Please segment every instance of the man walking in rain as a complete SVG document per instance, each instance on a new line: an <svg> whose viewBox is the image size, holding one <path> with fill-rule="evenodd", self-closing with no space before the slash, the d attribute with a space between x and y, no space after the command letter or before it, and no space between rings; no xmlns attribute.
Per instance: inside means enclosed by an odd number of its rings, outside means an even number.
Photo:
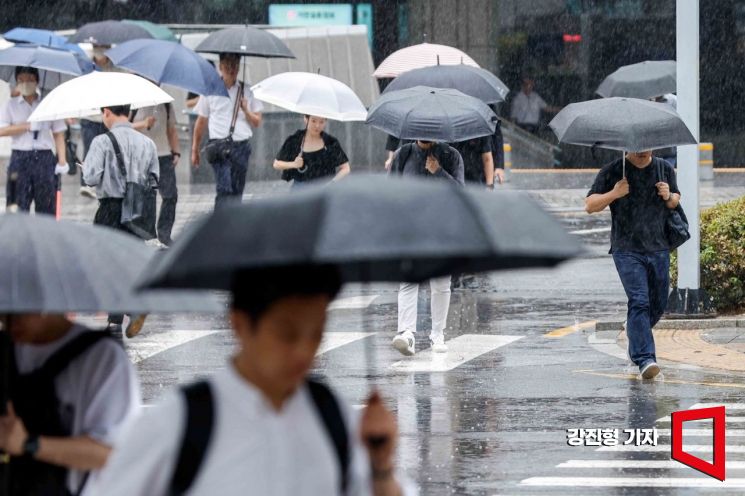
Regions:
<svg viewBox="0 0 745 496"><path fill-rule="evenodd" d="M396 474L395 453L398 434L395 419L375 391L359 415L345 404L323 383L307 377L324 334L327 307L342 286L338 271L330 267L290 267L239 272L233 275L230 320L239 348L223 370L206 380L169 395L161 404L148 410L122 439L96 488L96 494L111 496L161 496L187 494L195 496L242 496L247 494L283 496L352 495L390 496L414 493L402 487Z"/></svg>
<svg viewBox="0 0 745 496"><path fill-rule="evenodd" d="M407 144L398 149L393 158L389 173L393 175L412 176L450 181L460 186L464 186L464 170L463 159L457 150L447 144L420 140ZM398 322L397 333L392 342L392 346L404 355L410 356L415 354L415 335L417 323L417 310L419 283L402 283L399 288L398 301ZM443 353L447 351L444 334L449 309L451 293L451 276L430 279L432 328L429 337L433 352ZM431 201L438 201L435 197ZM425 204L421 208L428 208Z"/></svg>
<svg viewBox="0 0 745 496"><path fill-rule="evenodd" d="M534 91L534 82L532 78L528 77L524 77L522 83L521 90L514 98L512 102L511 119L520 127L535 135L540 129L542 112L546 112L557 113L560 109L548 105L542 97Z"/></svg>
<svg viewBox="0 0 745 496"><path fill-rule="evenodd" d="M262 103L254 98L250 89L238 80L240 57L233 54L220 54L219 69L230 97L218 96L201 96L195 108L198 117L194 129L191 158L192 166L199 167L202 158L200 148L205 128L208 126L209 140L204 150L207 160L213 168L215 174L216 188L215 207L219 206L232 199L240 201L244 190L251 149L249 140L252 136L252 128L259 127L262 121Z"/></svg>
<svg viewBox="0 0 745 496"><path fill-rule="evenodd" d="M629 345L628 352L631 360L639 369L643 379L653 379L661 370L656 362L655 345L652 330L662 316L667 305L669 289L669 243L665 234L665 228L668 210L678 207L680 196L673 167L665 161L652 155L651 150L626 154L625 177L623 163L619 159L603 167L598 174L585 201L586 211L590 214L601 211L610 206L612 222L610 251L628 299L628 307L626 329Z"/></svg>
<svg viewBox="0 0 745 496"><path fill-rule="evenodd" d="M159 178L159 165L156 145L152 140L135 130L129 121L130 105L106 107L102 109L102 120L109 132L94 138L83 165L83 174L86 184L95 186L99 204L93 223L103 225L132 234L129 228L121 223L123 199L126 188L126 182L137 182L144 186L156 186ZM131 318L126 330L127 337L132 337L139 333L144 322L144 316ZM121 335L123 315L109 315L109 331L116 336ZM116 157L115 144L120 150L127 176L123 177Z"/></svg>
<svg viewBox="0 0 745 496"><path fill-rule="evenodd" d="M9 336L13 343L10 352L10 363L2 363L2 367L11 367L9 401L6 412L0 415L0 451L11 455L6 473L10 481L0 481L0 487L9 482L11 495L38 496L63 495L91 495L90 485L95 482L122 428L137 412L141 400L138 383L133 367L121 346L102 332L89 330L66 319L64 315L44 314L13 314L0 317L3 333Z"/></svg>
<svg viewBox="0 0 745 496"><path fill-rule="evenodd" d="M38 91L39 75L37 69L29 67L16 67L15 71L16 87L21 95L11 98L0 110L0 137L6 136L11 137L11 156L7 171L6 196L8 205L17 205L20 210L29 211L33 202L36 213L55 215L56 211L55 199L58 176L68 172L69 168L66 159L65 133L66 125L63 120L39 123L29 123L28 118L41 102ZM57 158L53 152L55 148L57 152Z"/></svg>

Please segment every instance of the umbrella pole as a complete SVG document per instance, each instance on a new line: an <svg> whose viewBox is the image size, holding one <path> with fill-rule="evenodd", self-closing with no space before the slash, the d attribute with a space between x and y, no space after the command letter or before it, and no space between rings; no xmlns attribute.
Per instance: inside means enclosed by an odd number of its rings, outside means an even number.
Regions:
<svg viewBox="0 0 745 496"><path fill-rule="evenodd" d="M62 179L61 174L57 174L56 189L56 194L55 217L58 222L61 218L62 196L62 188L61 190L62 183Z"/></svg>
<svg viewBox="0 0 745 496"><path fill-rule="evenodd" d="M625 151L623 150L621 151L622 157L622 177L625 178Z"/></svg>

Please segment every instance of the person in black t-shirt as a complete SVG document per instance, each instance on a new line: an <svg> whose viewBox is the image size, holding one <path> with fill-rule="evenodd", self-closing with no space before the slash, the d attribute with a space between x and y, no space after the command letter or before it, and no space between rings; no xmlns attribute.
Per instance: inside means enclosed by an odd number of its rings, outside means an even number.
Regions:
<svg viewBox="0 0 745 496"><path fill-rule="evenodd" d="M626 328L629 344L629 357L639 368L643 378L648 379L654 378L660 370L656 362L655 347L652 330L663 314L667 304L669 285L669 256L670 246L664 233L668 210L678 207L680 196L673 167L662 159L652 157L651 151L627 154L624 174L624 164L619 160L604 166L599 172L585 201L587 213L599 212L610 206L612 222L610 251L628 298L628 308Z"/></svg>
<svg viewBox="0 0 745 496"><path fill-rule="evenodd" d="M467 183L473 183L484 185L490 189L494 189L494 164L492 152L492 141L491 136L486 136L450 144L459 152L463 159L464 165L464 178Z"/></svg>
<svg viewBox="0 0 745 496"><path fill-rule="evenodd" d="M324 131L327 120L321 117L305 115L305 129L299 130L287 138L276 157L273 166L276 170L282 171L282 179L286 181L293 181L293 186L314 181L325 180L335 181L342 178L350 173L349 161L338 140Z"/></svg>

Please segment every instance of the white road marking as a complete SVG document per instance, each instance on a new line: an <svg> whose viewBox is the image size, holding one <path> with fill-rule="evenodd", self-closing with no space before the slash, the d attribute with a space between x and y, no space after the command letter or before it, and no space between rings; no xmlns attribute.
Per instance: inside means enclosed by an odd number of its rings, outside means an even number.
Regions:
<svg viewBox="0 0 745 496"><path fill-rule="evenodd" d="M557 468L577 468L600 469L683 469L690 470L690 467L673 460L571 460L557 465ZM745 461L726 461L726 468L729 470L741 470L745 469Z"/></svg>
<svg viewBox="0 0 745 496"><path fill-rule="evenodd" d="M706 408L724 406L728 410L745 410L745 403L697 403L687 409L690 410L701 409Z"/></svg>
<svg viewBox="0 0 745 496"><path fill-rule="evenodd" d="M220 332L222 330L171 330L171 331L156 333L143 333L132 339L126 341L125 349L133 363L137 363L170 349L200 338Z"/></svg>
<svg viewBox="0 0 745 496"><path fill-rule="evenodd" d="M342 298L335 300L328 306L328 310L355 309L364 309L371 305L373 301L377 299L379 295L361 295L350 297Z"/></svg>
<svg viewBox="0 0 745 496"><path fill-rule="evenodd" d="M334 349L354 342L376 334L374 333L352 332L325 332L322 342L316 354L318 356Z"/></svg>
<svg viewBox="0 0 745 496"><path fill-rule="evenodd" d="M745 423L745 417L731 416L726 416L726 424L733 423ZM659 423L671 423L671 417L667 416L661 418L656 421ZM686 421L685 424L688 424L690 422L707 422L711 423L713 419L706 419L694 420Z"/></svg>
<svg viewBox="0 0 745 496"><path fill-rule="evenodd" d="M652 446L648 445L642 446L636 446L630 445L626 446L622 445L607 447L601 447L595 451L614 452L664 452L671 453L671 445L662 445ZM683 450L687 452L710 453L713 449L713 445L684 445ZM727 453L745 453L745 446L731 445L726 445L725 449Z"/></svg>
<svg viewBox="0 0 745 496"><path fill-rule="evenodd" d="M600 227L602 228L597 228L581 230L570 231L570 234L580 235L593 234L598 233L609 232L611 231L611 227Z"/></svg>
<svg viewBox="0 0 745 496"><path fill-rule="evenodd" d="M484 354L521 339L524 336L496 335L482 335L468 334L459 336L446 342L449 350L445 353L434 353L431 349L418 353L414 357L396 362L391 365L392 369L399 372L444 372L452 370Z"/></svg>
<svg viewBox="0 0 745 496"><path fill-rule="evenodd" d="M697 437L702 436L713 437L713 429L683 429L683 437L690 436ZM745 437L745 430L739 429L726 429L726 437ZM665 436L669 437L671 434L671 429L657 429L658 436Z"/></svg>
<svg viewBox="0 0 745 496"><path fill-rule="evenodd" d="M684 487L707 488L745 488L745 479L728 479L723 482L709 477L705 478L696 478L692 477L680 478L613 477L534 477L522 481L521 485L528 486L569 487L639 487L662 488Z"/></svg>

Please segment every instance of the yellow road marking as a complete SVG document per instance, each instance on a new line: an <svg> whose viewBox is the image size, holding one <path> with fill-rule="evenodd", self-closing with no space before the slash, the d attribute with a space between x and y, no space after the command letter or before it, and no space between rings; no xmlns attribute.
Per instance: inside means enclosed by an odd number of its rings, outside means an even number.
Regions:
<svg viewBox="0 0 745 496"><path fill-rule="evenodd" d="M588 321L582 323L553 330L545 334L546 337L553 338L560 338L578 331L594 327L597 321Z"/></svg>
<svg viewBox="0 0 745 496"><path fill-rule="evenodd" d="M705 381L688 381L676 379L665 379L657 382L667 384L696 385L714 387L734 388L745 389L745 384L731 383L721 383ZM635 374L631 374L609 373L590 370L574 370L573 372L603 377L630 380L634 380L643 381L639 375Z"/></svg>

